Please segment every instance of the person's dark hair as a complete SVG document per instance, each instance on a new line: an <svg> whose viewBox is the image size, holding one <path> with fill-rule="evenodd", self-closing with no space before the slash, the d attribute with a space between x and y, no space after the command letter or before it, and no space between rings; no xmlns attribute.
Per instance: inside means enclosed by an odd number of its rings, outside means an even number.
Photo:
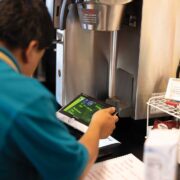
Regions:
<svg viewBox="0 0 180 180"><path fill-rule="evenodd" d="M47 47L52 43L53 37L53 25L50 16L43 0L0 0L0 40L4 42L10 49L20 48L24 49L28 47L29 43L33 40L37 40L39 44L38 49L42 49Z"/></svg>

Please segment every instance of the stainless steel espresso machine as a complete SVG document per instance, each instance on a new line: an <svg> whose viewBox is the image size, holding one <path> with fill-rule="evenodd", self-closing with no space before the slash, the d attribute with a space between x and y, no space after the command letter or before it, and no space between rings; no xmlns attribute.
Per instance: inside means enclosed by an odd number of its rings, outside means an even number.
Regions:
<svg viewBox="0 0 180 180"><path fill-rule="evenodd" d="M163 66L163 72L161 67L156 65L155 61L147 61L148 49L147 42L143 39L150 37L144 34L144 23L150 29L148 25L150 18L146 13L143 18L143 22L138 23L138 18L136 13L132 10L137 4L142 6L142 0L134 0L132 3L131 0L45 0L48 7L57 30L56 67L56 94L57 100L61 105L65 105L82 92L93 97L103 100L116 106L122 117L131 117L135 119L142 119L146 118L146 102L154 93L165 91L165 87L170 73L165 73L169 67L171 60L165 62L162 58ZM149 0L143 0L144 11L149 12L146 7L150 7ZM139 7L138 10L141 17L142 7ZM143 79L148 77L152 74L151 79ZM160 80L163 78L163 86ZM153 76L153 71L155 72Z"/></svg>

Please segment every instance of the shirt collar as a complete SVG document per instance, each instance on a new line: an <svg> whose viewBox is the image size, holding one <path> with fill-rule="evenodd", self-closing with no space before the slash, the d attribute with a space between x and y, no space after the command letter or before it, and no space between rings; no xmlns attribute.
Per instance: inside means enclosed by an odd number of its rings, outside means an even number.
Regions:
<svg viewBox="0 0 180 180"><path fill-rule="evenodd" d="M21 72L20 69L19 65L18 65L17 61L10 51L5 48L1 47L0 48L0 60L4 61L5 62L15 70L15 71L20 72Z"/></svg>

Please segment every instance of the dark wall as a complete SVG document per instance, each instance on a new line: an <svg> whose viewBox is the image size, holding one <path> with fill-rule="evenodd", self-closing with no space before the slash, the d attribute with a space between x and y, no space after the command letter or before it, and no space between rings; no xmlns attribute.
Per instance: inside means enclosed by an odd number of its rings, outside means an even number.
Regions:
<svg viewBox="0 0 180 180"><path fill-rule="evenodd" d="M56 55L55 48L51 48L46 51L42 61L43 69L44 69L45 79L44 85L54 94L55 94L55 81L56 75L55 77L56 73Z"/></svg>

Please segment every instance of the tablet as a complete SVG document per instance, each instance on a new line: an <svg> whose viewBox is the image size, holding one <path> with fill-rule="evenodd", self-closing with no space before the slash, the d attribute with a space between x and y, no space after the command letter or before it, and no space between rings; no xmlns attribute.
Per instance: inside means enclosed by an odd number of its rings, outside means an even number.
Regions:
<svg viewBox="0 0 180 180"><path fill-rule="evenodd" d="M88 126L91 120L93 114L97 111L104 108L110 107L110 105L96 99L84 94L81 94L78 96L67 105L58 111L65 115L70 116L68 117L74 118L80 122Z"/></svg>
<svg viewBox="0 0 180 180"><path fill-rule="evenodd" d="M110 107L111 105L105 103L94 98L84 94L81 94L78 96L69 103L64 107L57 111L56 115L59 120L72 127L75 129L79 130L81 132L85 133L87 130L93 114L97 111L104 108ZM99 146L100 148L105 147L111 145L120 144L120 142L111 136L109 136L109 137L105 139L101 139L99 142Z"/></svg>

